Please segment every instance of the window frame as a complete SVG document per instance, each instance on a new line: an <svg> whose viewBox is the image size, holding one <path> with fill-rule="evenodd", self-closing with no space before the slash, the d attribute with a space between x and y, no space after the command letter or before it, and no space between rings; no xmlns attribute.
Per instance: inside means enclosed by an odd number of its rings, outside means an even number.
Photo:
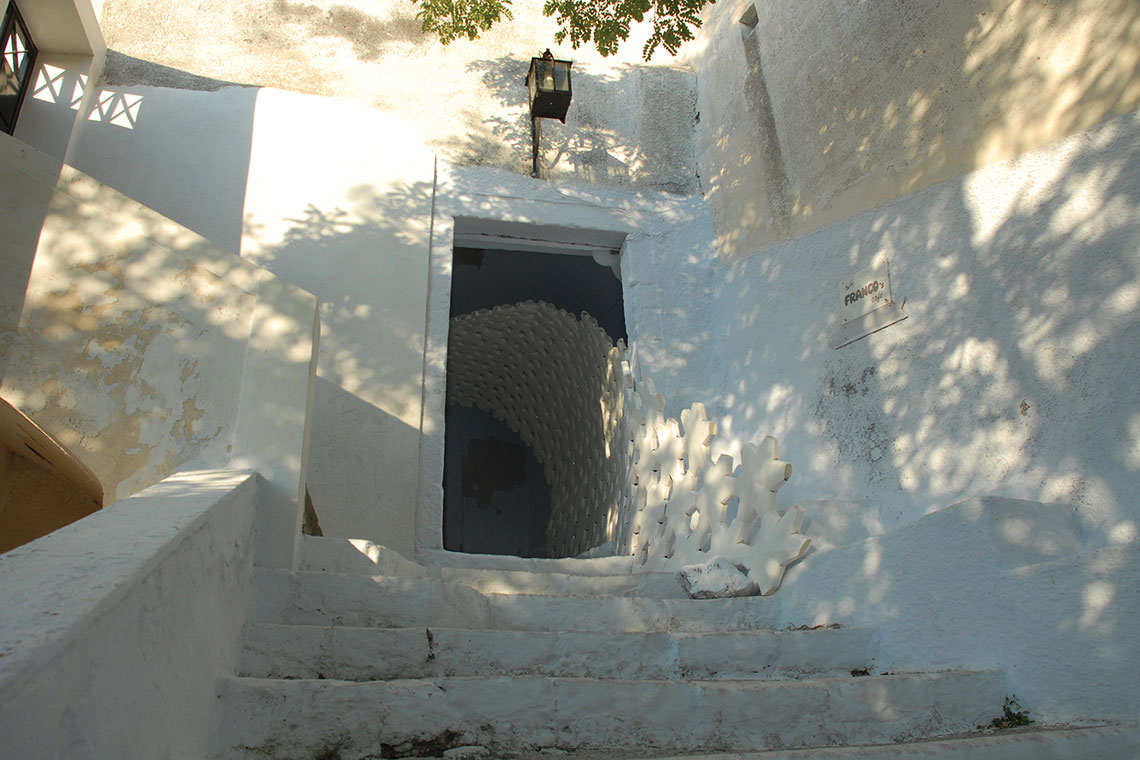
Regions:
<svg viewBox="0 0 1140 760"><path fill-rule="evenodd" d="M4 114L0 111L0 131L13 136L18 121L22 106L34 74L38 50L23 18L14 0L9 0L0 29L0 45L5 48L10 37L14 33L21 38L25 45L25 54L27 58L26 74L21 81L18 70L14 73L17 84L16 100L10 123ZM6 50L0 48L0 67L5 71L8 67Z"/></svg>

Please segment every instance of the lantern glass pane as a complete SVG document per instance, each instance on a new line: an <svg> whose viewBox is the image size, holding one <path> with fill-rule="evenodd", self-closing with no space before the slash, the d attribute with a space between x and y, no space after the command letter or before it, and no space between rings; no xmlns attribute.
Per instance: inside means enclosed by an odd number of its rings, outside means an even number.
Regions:
<svg viewBox="0 0 1140 760"><path fill-rule="evenodd" d="M554 87L557 91L564 92L569 90L569 65L563 62L557 62L554 67Z"/></svg>
<svg viewBox="0 0 1140 760"><path fill-rule="evenodd" d="M555 89L554 65L550 61L544 60L539 60L536 65L536 81L537 87L540 91L551 92Z"/></svg>

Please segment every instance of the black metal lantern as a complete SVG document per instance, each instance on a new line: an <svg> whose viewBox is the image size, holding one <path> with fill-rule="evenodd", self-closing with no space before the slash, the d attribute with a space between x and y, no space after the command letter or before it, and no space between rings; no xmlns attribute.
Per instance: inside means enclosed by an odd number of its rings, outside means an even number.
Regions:
<svg viewBox="0 0 1140 760"><path fill-rule="evenodd" d="M532 58L530 67L526 80L529 92L530 111L532 118L557 118L564 124L572 96L570 68L573 62L566 60L556 60L548 49L543 56Z"/></svg>

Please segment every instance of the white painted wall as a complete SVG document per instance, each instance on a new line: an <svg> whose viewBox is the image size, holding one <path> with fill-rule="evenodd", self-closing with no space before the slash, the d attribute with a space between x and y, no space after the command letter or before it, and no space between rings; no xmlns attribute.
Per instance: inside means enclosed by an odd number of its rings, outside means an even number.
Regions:
<svg viewBox="0 0 1140 760"><path fill-rule="evenodd" d="M236 669L254 550L254 515L260 486L256 474L221 470L183 472L132 497L0 557L0 730L6 756L25 758L205 757L214 731L217 677Z"/></svg>
<svg viewBox="0 0 1140 760"><path fill-rule="evenodd" d="M61 161L65 161L72 137L90 99L87 83L97 78L100 58L89 56L49 53L42 53L38 56L30 88L22 105L14 134L16 138Z"/></svg>
<svg viewBox="0 0 1140 760"><path fill-rule="evenodd" d="M540 3L516 3L510 19L475 41L462 39L445 46L433 35L423 35L412 3L327 0L266 4L260 0L211 1L192 6L175 0L107 0L102 26L112 49L127 56L218 80L345 99L390 113L413 125L419 138L452 164L500 167L524 176L531 172L531 133L525 78L531 59L550 47L559 58L571 58L574 97L566 122L544 121L543 164L550 176L625 187L692 193L697 188L692 143L696 83L691 71L661 53L650 66L641 66L640 49L648 30L639 26L617 56L605 58L589 47L576 50L554 44L555 21L542 15ZM131 84L158 84L142 66ZM295 113L295 124L308 125L308 113Z"/></svg>
<svg viewBox="0 0 1140 760"><path fill-rule="evenodd" d="M413 549L428 243L435 159L412 128L401 119L344 101L255 88L227 87L212 91L151 87L101 86L96 102L120 103L90 112L74 144L76 166L282 278L316 295L321 304L322 344L315 392L309 487L325 535L368 538L409 554Z"/></svg>
<svg viewBox="0 0 1140 760"><path fill-rule="evenodd" d="M1003 669L1009 689L1040 723L1133 721L1140 688L1135 677L1140 661L1131 633L1140 614L1140 596L1135 591L1140 570L1140 543L1133 538L1090 550L1097 537L1083 535L1071 511L1066 506L996 497L973 498L938 511L889 534L874 535L841 522L855 513L839 504L805 503L805 511L815 523L804 528L823 538L821 546L839 547L812 554L791 569L772 601L780 606L779 626L835 624L876 629L879 655L870 667L875 673L964 668Z"/></svg>
<svg viewBox="0 0 1140 760"><path fill-rule="evenodd" d="M184 90L156 87L98 85L93 88L90 104L74 137L68 163L208 239L213 245L236 254L240 249L244 226L242 210L246 189L256 88L227 87L214 91Z"/></svg>
<svg viewBox="0 0 1140 760"><path fill-rule="evenodd" d="M972 495L991 493L1066 504L1101 543L1137 536L1140 517L1133 494L1140 465L1140 366L1140 114L1131 114L1023 156L947 182L715 270L718 283L709 295L718 346L684 371L718 375L719 391L710 398L727 434L745 442L767 432L775 435L798 472L781 494L783 503L829 496L857 500L888 529ZM893 295L911 317L837 351L827 341L840 322L840 279L880 262L889 262Z"/></svg>
<svg viewBox="0 0 1140 760"><path fill-rule="evenodd" d="M316 295L321 304L322 339L315 393L309 488L325 535L370 539L408 555L413 551L423 368L424 323L428 284L428 246L434 178L434 158L410 125L392 116L343 101L262 89L257 97L244 208L243 257Z"/></svg>

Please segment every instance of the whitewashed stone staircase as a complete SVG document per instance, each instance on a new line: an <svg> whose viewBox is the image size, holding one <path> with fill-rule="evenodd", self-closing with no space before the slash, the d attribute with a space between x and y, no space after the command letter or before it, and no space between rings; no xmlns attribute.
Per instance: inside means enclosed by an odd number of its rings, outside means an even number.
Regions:
<svg viewBox="0 0 1140 760"><path fill-rule="evenodd" d="M525 561L470 559L486 566L427 569L360 541L359 550L344 540L306 538L301 572L257 571L239 675L220 682L219 758L320 758L431 757L461 746L480 746L496 758L556 750L621 756L882 744L968 732L1001 713L1006 684L1000 672L984 671L855 676L874 664L876 641L869 631L854 629L774 630L776 605L768 598L689 600L670 574L629 574L629 559Z"/></svg>

